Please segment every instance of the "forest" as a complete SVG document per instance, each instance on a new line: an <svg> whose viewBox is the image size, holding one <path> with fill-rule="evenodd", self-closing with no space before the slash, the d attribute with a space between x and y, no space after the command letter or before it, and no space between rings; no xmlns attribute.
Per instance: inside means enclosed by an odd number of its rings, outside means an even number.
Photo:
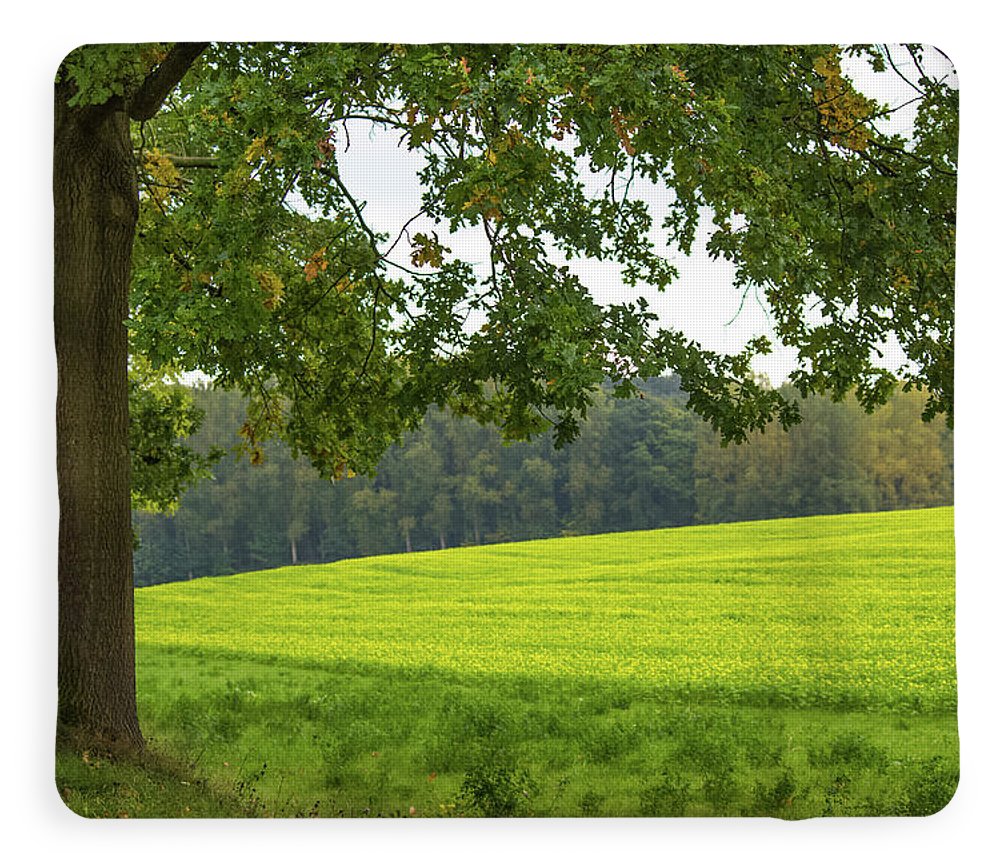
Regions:
<svg viewBox="0 0 1000 866"><path fill-rule="evenodd" d="M200 386L187 388L178 397L192 401L203 422L189 443L203 453L221 442L226 453L213 464L210 477L186 491L173 514L134 511L136 586L294 564L325 562L351 557L542 538L772 518L933 507L953 504L953 432L942 420L923 423L921 394L897 392L885 406L868 415L855 401L815 397L802 403L802 422L786 433L776 422L743 444L722 446L716 433L690 410L676 378L662 377L645 381L641 399L617 400L602 392L574 444L557 450L550 437L505 444L497 429L432 408L420 429L410 432L384 455L373 478L354 476L331 482L277 441L260 454L249 454L236 433L247 408L241 396Z"/></svg>

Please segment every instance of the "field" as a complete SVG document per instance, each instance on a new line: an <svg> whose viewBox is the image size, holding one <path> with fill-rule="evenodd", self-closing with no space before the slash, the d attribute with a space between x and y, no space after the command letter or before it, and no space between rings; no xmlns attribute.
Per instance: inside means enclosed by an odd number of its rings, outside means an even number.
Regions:
<svg viewBox="0 0 1000 866"><path fill-rule="evenodd" d="M136 592L140 719L155 748L186 762L202 787L225 793L245 814L343 816L536 815L768 815L791 818L831 815L928 814L946 805L957 783L953 509L781 520L572 538L342 561L143 588ZM92 768L76 768L66 785L69 804L86 813L83 789ZM136 794L133 814L184 814L180 802L161 812Z"/></svg>

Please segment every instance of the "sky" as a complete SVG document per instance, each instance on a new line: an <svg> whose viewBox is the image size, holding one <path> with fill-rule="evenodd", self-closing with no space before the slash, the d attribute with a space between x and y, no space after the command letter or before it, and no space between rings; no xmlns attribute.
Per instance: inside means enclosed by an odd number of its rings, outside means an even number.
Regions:
<svg viewBox="0 0 1000 866"><path fill-rule="evenodd" d="M619 269L612 262L569 261L552 249L552 260L568 265L591 290L596 302L604 304L632 300L643 294L662 326L678 330L711 351L728 354L738 353L750 339L762 335L771 338L773 353L755 358L754 369L776 385L783 382L796 363L796 351L783 345L774 337L772 316L761 293L752 291L746 296L733 286L735 267L723 259L711 259L704 247L710 233L709 213L705 213L690 257L658 244L680 273L673 283L662 293L647 287L630 288L621 282ZM367 122L355 121L348 127L349 139L341 130L338 135L338 162L344 181L357 200L365 202L364 215L373 229L395 240L402 226L420 210L420 185L416 175L423 161L420 155L399 144L399 134L380 130ZM861 92L891 107L907 104L916 94L895 72L874 73L862 58L848 58L844 67ZM485 274L489 259L488 245L481 229L465 229L453 235L445 227L419 217L409 228L410 233L436 231L453 256L479 265L478 274ZM669 190L639 178L633 182L632 195L649 203L654 226L659 225L669 203ZM935 49L925 51L925 70L934 77L953 74L951 62ZM886 130L904 133L911 129L917 106L911 103L893 114ZM913 82L919 77L911 58L901 49L892 53L899 71ZM885 346L883 364L893 369L906 361L902 353L892 341ZM588 189L597 192L606 182L606 176L590 175L581 163L581 178ZM389 258L407 266L410 248L404 240L396 246ZM483 322L471 317L467 327L477 328Z"/></svg>

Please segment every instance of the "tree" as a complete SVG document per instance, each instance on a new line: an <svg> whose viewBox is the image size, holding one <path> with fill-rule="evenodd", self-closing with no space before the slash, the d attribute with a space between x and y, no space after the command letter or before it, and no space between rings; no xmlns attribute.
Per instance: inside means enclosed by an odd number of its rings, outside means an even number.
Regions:
<svg viewBox="0 0 1000 866"><path fill-rule="evenodd" d="M57 428L60 525L59 727L130 748L142 748L134 700L128 401L129 361L156 371L199 370L251 398L241 434L249 459L260 461L264 441L277 436L328 476L370 471L385 448L436 403L500 428L512 441L550 430L558 446L573 439L599 385L610 380L618 397L635 394L635 380L669 368L677 374L691 406L729 440L777 420L787 427L799 417L795 402L753 380L749 361L769 347L760 337L735 356L714 355L669 328L657 331L645 301L599 305L575 271L550 255L618 262L624 283L662 290L675 275L664 245L688 254L703 214L714 222L709 251L735 262L738 286L767 298L780 340L799 349L798 392L856 393L866 408L885 402L899 375L926 394L925 414L951 414L957 92L948 79L926 75L920 47L856 50L878 68L909 53L919 107L913 133L907 140L878 126L889 110L858 94L844 75L836 47L155 44L81 47L66 58L57 77L55 99L55 311L58 382ZM422 215L432 226L482 231L490 250L485 274L451 254L436 229L379 237L340 174L338 161L355 122L378 124L422 157ZM636 177L672 190L662 231L632 190ZM886 337L896 336L910 362L904 371L881 371L871 359ZM580 168L602 182L597 192L580 182ZM409 265L390 258L406 239Z"/></svg>

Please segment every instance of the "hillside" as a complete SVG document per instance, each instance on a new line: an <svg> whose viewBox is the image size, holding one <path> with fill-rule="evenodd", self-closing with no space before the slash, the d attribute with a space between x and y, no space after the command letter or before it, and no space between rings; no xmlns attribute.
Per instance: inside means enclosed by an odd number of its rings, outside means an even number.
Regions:
<svg viewBox="0 0 1000 866"><path fill-rule="evenodd" d="M457 673L598 678L697 691L702 694L814 704L860 703L894 706L915 701L950 707L954 701L952 590L954 582L951 509L791 519L591 536L368 558L206 579L136 592L140 646L217 653L326 667L351 663L406 669L429 668Z"/></svg>
<svg viewBox="0 0 1000 866"><path fill-rule="evenodd" d="M140 717L156 748L194 768L204 779L195 786L243 813L275 815L769 815L926 814L944 806L957 782L953 509L941 509L789 519L546 540L360 559L175 583L136 590ZM67 800L83 813L114 808L114 781L101 788L92 765L66 774L104 791L96 801L69 784ZM156 799L137 794L126 812L176 815L176 796L158 812Z"/></svg>

